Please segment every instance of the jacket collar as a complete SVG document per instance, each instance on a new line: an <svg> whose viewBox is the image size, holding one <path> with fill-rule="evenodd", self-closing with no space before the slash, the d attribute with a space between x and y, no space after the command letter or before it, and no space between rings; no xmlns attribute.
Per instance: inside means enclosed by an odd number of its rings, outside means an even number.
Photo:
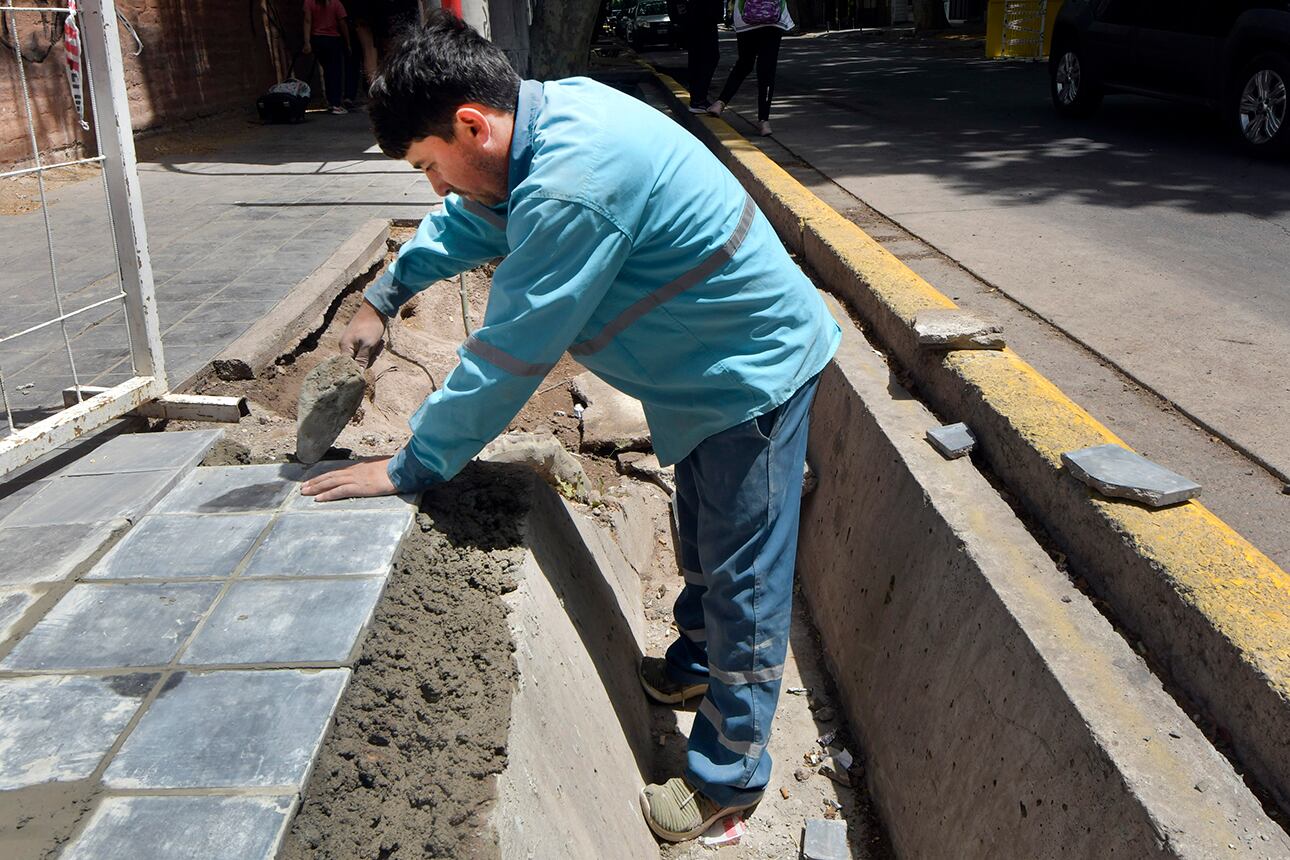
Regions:
<svg viewBox="0 0 1290 860"><path fill-rule="evenodd" d="M513 133L510 150L508 182L508 194L513 193L515 189L528 175L533 154L533 138L543 93L543 86L541 82L533 80L525 80L521 82L514 118Z"/></svg>

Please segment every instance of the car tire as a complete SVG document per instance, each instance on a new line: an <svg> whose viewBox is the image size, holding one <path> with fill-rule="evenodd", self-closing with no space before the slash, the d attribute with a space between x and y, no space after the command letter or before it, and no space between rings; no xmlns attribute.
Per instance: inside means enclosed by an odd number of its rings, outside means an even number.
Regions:
<svg viewBox="0 0 1290 860"><path fill-rule="evenodd" d="M1227 109L1232 127L1242 145L1247 152L1258 155L1280 155L1290 152L1290 101L1287 97L1290 90L1290 58L1278 53L1266 53L1255 58L1237 75L1230 90Z"/></svg>
<svg viewBox="0 0 1290 860"><path fill-rule="evenodd" d="M1056 112L1063 117L1081 118L1089 116L1096 112L1102 101L1103 93L1100 85L1091 74L1084 53L1074 41L1067 41L1057 45L1051 53L1049 65L1050 93Z"/></svg>

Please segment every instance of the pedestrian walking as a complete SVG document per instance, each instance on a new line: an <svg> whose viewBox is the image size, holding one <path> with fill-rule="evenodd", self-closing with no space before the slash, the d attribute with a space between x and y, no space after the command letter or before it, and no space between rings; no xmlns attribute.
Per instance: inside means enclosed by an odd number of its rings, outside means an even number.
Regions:
<svg viewBox="0 0 1290 860"><path fill-rule="evenodd" d="M435 282L498 257L483 323L458 350L460 363L411 418L412 438L398 453L312 478L301 490L320 501L414 491L450 479L509 423L566 351L611 385L642 402L659 462L675 465L679 551L684 587L673 609L680 633L663 657L645 657L638 674L647 695L662 704L699 699L683 774L641 790L641 810L654 833L672 842L694 838L721 817L758 804L772 772L768 746L787 653L802 478L811 405L820 372L838 348L840 329L744 188L701 142L647 104L587 78L522 82L500 50L452 15L437 10L392 53L371 89L369 112L380 149L424 172L445 204L427 217L384 274L371 285L340 341L341 351L367 362L379 352L387 322L409 298Z"/></svg>
<svg viewBox="0 0 1290 860"><path fill-rule="evenodd" d="M681 19L687 50L688 82L690 93L689 109L691 113L706 113L711 104L709 91L720 57L718 27L724 14L725 0L689 0Z"/></svg>
<svg viewBox="0 0 1290 860"><path fill-rule="evenodd" d="M305 38L303 53L315 55L322 68L325 95L332 114L348 114L345 102L352 103L357 93L357 74L346 74L351 48L346 9L339 0L304 0L303 23Z"/></svg>
<svg viewBox="0 0 1290 860"><path fill-rule="evenodd" d="M758 124L761 135L771 135L770 115L780 43L784 32L792 29L794 25L785 0L734 0L733 22L737 40L737 60L730 72L717 101L713 102L707 113L718 117L734 97L749 72L756 68Z"/></svg>

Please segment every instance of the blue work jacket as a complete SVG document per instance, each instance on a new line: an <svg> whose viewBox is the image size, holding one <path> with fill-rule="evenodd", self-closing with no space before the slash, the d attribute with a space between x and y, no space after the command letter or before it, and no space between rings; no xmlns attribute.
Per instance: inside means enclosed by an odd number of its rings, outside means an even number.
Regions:
<svg viewBox="0 0 1290 860"><path fill-rule="evenodd" d="M707 437L776 408L826 365L836 349L841 334L815 290L740 184L699 141L666 116L638 100L587 78L522 82L510 150L509 198L494 208L450 194L441 209L428 215L389 268L364 294L369 303L390 317L414 294L437 281L498 257L504 258L495 272L483 323L459 350L460 363L412 417L412 439L389 463L389 477L402 492L451 478L509 423L565 351L612 386L641 401L660 462L677 463Z"/></svg>

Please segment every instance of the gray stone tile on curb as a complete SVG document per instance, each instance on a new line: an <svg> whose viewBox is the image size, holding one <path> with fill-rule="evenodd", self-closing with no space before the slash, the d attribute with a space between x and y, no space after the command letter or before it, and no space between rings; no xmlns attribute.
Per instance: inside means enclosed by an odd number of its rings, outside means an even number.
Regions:
<svg viewBox="0 0 1290 860"><path fill-rule="evenodd" d="M118 789L258 787L280 787L299 791L350 673L349 669L235 671L173 675L168 689L155 700L108 767L103 779L109 787Z"/></svg>
<svg viewBox="0 0 1290 860"><path fill-rule="evenodd" d="M1118 445L1105 444L1061 454L1062 461L1078 479L1105 495L1133 500L1157 507L1183 502L1198 495L1201 489L1199 484Z"/></svg>
<svg viewBox="0 0 1290 860"><path fill-rule="evenodd" d="M845 821L838 820L808 819L805 823L802 846L802 860L849 860L851 855L847 842L847 826Z"/></svg>
<svg viewBox="0 0 1290 860"><path fill-rule="evenodd" d="M125 434L115 437L69 466L64 475L92 475L168 469L184 471L197 465L223 433L222 429L178 432Z"/></svg>
<svg viewBox="0 0 1290 860"><path fill-rule="evenodd" d="M0 528L0 585L21 585L64 580L83 566L111 540L113 536L129 527L129 521L123 519L94 524L68 524L53 528L42 526L10 527Z"/></svg>
<svg viewBox="0 0 1290 860"><path fill-rule="evenodd" d="M191 472L156 507L153 513L227 513L275 511L298 484L304 470L297 464L261 465L222 467L199 467Z"/></svg>
<svg viewBox="0 0 1290 860"><path fill-rule="evenodd" d="M41 676L0 681L0 791L55 781L82 779L90 775L113 744L159 676L142 674L107 678Z"/></svg>
<svg viewBox="0 0 1290 860"><path fill-rule="evenodd" d="M114 668L164 665L170 661L219 593L220 582L178 584L76 585L21 639L0 667L12 670Z"/></svg>
<svg viewBox="0 0 1290 860"><path fill-rule="evenodd" d="M412 512L361 511L282 514L254 553L243 576L270 576L377 575L386 573L412 518Z"/></svg>
<svg viewBox="0 0 1290 860"><path fill-rule="evenodd" d="M25 588L0 588L0 642L6 640L28 609L40 598L41 594L33 590Z"/></svg>
<svg viewBox="0 0 1290 860"><path fill-rule="evenodd" d="M118 796L105 798L99 805L84 832L61 856L61 860L254 860L272 860L278 849L294 804L294 797L180 796Z"/></svg>
<svg viewBox="0 0 1290 860"><path fill-rule="evenodd" d="M48 481L33 481L29 483L19 480L11 480L0 484L0 525L3 525L5 519L24 504L47 485Z"/></svg>
<svg viewBox="0 0 1290 860"><path fill-rule="evenodd" d="M103 475L66 476L51 480L48 485L5 520L5 527L25 525L56 525L101 522L119 518L136 519L148 510L177 480L179 472L172 470Z"/></svg>
<svg viewBox="0 0 1290 860"><path fill-rule="evenodd" d="M316 513L349 510L383 510L404 511L415 508L420 494L413 493L385 496L354 498L325 502L318 502L315 497L302 495L297 492L289 499L286 509L292 511L307 511ZM330 471L355 465L357 461L338 460L320 462L308 468L302 479L307 480Z"/></svg>
<svg viewBox="0 0 1290 860"><path fill-rule="evenodd" d="M357 578L345 580L237 581L219 602L181 659L184 665L311 662L340 662L346 660L372 613L383 586L384 578Z"/></svg>
<svg viewBox="0 0 1290 860"><path fill-rule="evenodd" d="M272 518L272 513L255 514L207 515L176 514L146 516L87 574L86 579L226 577L231 574Z"/></svg>
<svg viewBox="0 0 1290 860"><path fill-rule="evenodd" d="M953 459L961 457L971 452L976 443L975 438L966 424L961 422L953 424L931 428L926 432L926 438L933 447L946 458Z"/></svg>
<svg viewBox="0 0 1290 860"><path fill-rule="evenodd" d="M943 349L1002 349L1005 345L1001 326L996 323L982 320L960 309L954 308L938 308L919 311L916 316L914 327L920 346Z"/></svg>

